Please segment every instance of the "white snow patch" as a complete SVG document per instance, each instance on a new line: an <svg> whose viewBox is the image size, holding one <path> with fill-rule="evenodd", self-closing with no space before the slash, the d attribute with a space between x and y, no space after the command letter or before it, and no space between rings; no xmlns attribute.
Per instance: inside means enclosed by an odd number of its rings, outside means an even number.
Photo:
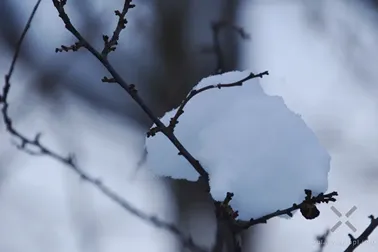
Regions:
<svg viewBox="0 0 378 252"><path fill-rule="evenodd" d="M306 125L300 116L289 110L281 97L266 95L256 79L248 81L241 87L208 90L195 96L188 104L175 129L175 134L188 151L203 165L210 175L211 194L215 200L223 200L227 192L233 192L235 196L231 202L232 207L239 211L239 218L244 219L255 218L292 205L300 202L305 198L304 189L310 189L316 194L326 191L328 186L328 173L330 169L330 157L327 151L322 147L314 133ZM147 144L148 155L146 165L158 175L190 180L198 180L198 174L184 158L178 155L178 151L163 134L159 133L155 136L147 139ZM228 83L243 79L250 73L236 71L205 78L194 88L197 89L209 85ZM168 113L161 119L166 125L177 110Z"/></svg>

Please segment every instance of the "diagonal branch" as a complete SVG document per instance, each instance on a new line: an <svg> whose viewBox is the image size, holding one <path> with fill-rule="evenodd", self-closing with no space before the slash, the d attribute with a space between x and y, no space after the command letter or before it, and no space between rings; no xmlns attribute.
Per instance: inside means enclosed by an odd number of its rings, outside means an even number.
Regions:
<svg viewBox="0 0 378 252"><path fill-rule="evenodd" d="M109 41L109 37L105 35L103 37L104 43L104 47L101 54L104 58L106 58L110 52L115 51L118 44L119 37L121 32L125 27L127 23L127 20L125 19L126 13L127 15L128 10L133 8L136 6L133 4L131 4L132 0L126 0L125 2L124 0L124 5L122 10L121 12L117 10L115 11L115 15L118 16L118 22L116 28L113 33L113 34Z"/></svg>
<svg viewBox="0 0 378 252"><path fill-rule="evenodd" d="M115 193L111 188L107 186L100 180L88 174L77 165L72 154L70 156L64 157L51 150L40 142L41 133L37 134L34 138L30 138L24 135L13 127L13 123L8 113L9 104L8 101L8 97L11 86L11 78L14 71L17 60L20 53L22 44L32 21L40 4L41 0L38 0L30 16L19 40L8 72L5 77L5 84L0 95L0 104L3 105L1 110L4 123L5 123L6 129L9 133L20 140L22 142L16 147L32 155L46 155L64 164L79 175L80 178L92 185L117 204L133 215L151 223L157 227L166 229L179 237L184 246L194 251L204 252L208 251L196 245L190 237L186 237L177 227L161 220L154 216L150 216L140 211L123 198ZM27 148L30 147L35 147L38 151L33 151Z"/></svg>
<svg viewBox="0 0 378 252"><path fill-rule="evenodd" d="M155 124L157 128L157 131L162 132L175 146L179 150L179 154L184 156L187 160L201 176L200 178L208 184L208 174L202 166L182 145L173 133L173 126L165 126L153 113L146 105L139 95L134 84L127 83L115 70L106 58L105 58L94 48L90 45L76 29L71 22L64 8L66 1L64 0L52 0L61 18L65 25L65 28L77 38L80 45L85 48L94 56L99 60L108 71L112 77L104 77L103 82L114 82L119 84L135 101ZM317 199L316 203L332 201L336 200L331 196L338 195L335 193L330 193L328 201L322 201L320 197L328 197L322 194L318 196L320 198L314 197L306 200L299 205L292 205L294 206L288 209L292 211L300 208L303 215L307 218L312 219L319 215L318 211L315 206L314 200ZM252 73L247 77L240 81L233 83L208 86L200 90L200 93L210 89L227 87L240 86L246 81L253 78L262 77L269 74L267 71L256 75ZM253 225L266 222L266 220L282 214L279 210L277 212L263 217L256 220L251 220L246 223L237 222L239 231L246 229ZM190 99L195 96L193 92L192 94L182 105L181 111ZM175 120L178 120L179 114Z"/></svg>
<svg viewBox="0 0 378 252"><path fill-rule="evenodd" d="M368 240L369 237L372 233L378 226L378 218L374 218L373 214L372 216L371 214L369 217L371 221L369 225L362 233L359 237L355 238L350 234L348 234L351 243L350 244L344 252L351 252L353 251L359 246L363 243Z"/></svg>
<svg viewBox="0 0 378 252"><path fill-rule="evenodd" d="M378 218L374 218L374 217L375 216L371 215L369 217L371 221L370 222L370 223L366 229L362 232L360 236L356 238L352 236L354 235L348 234L348 235L350 239L350 243L348 247L343 251L346 252L352 252L356 250L361 244L367 241L369 237L378 226ZM327 239L330 233L328 229L324 234L316 238L319 243L319 248L318 252L322 252L327 243Z"/></svg>
<svg viewBox="0 0 378 252"><path fill-rule="evenodd" d="M68 16L65 11L64 7L67 1L68 0L52 0L56 9L58 10L59 16L65 24L65 28L75 36L78 40L81 45L85 48L95 57L99 60L108 71L112 77L132 98L156 125L160 128L162 133L172 142L179 152L193 167L200 175L204 181L208 181L209 178L207 173L198 160L193 157L180 142L169 128L164 125L146 104L141 98L138 93L133 84L128 84L117 72L114 68L105 57L87 42L84 38L76 29L71 22Z"/></svg>
<svg viewBox="0 0 378 252"><path fill-rule="evenodd" d="M12 128L12 122L10 118L7 114L9 105L8 106L7 99L11 85L10 84L10 79L14 71L16 63L20 53L22 44L29 29L37 10L38 10L41 0L38 0L35 5L29 18L23 30L19 40L18 40L16 48L15 53L12 59L11 65L8 72L5 77L5 84L3 88L2 92L0 95L0 104L3 104L2 111L3 119L5 123L6 127L7 130L12 134L20 138L21 136L19 133Z"/></svg>
<svg viewBox="0 0 378 252"><path fill-rule="evenodd" d="M96 57L111 74L111 78L104 78L105 81L116 82L127 92L157 126L158 131L162 132L175 146L200 175L208 185L208 174L198 161L185 149L173 133L173 129L189 100L193 98L196 94L212 89L217 88L240 86L247 80L268 75L267 71L256 75L252 73L247 77L237 82L226 84L211 85L194 91L184 100L179 109L179 112L172 119L169 126L165 126L153 113L139 96L134 84L128 84L115 70L106 58L109 52L113 51L118 42L119 35L126 22L124 18L128 9L133 7L130 0L125 0L124 8L122 12L115 12L119 17L119 21L115 32L110 40L104 37L105 45L101 53L89 44L76 29L72 24L64 8L68 0L52 0L67 30L71 32L78 40L73 47L62 47L62 51L76 50L82 47L86 48L92 55ZM3 105L2 111L3 117L7 130L14 136L21 140L21 144L17 147L34 155L47 155L65 164L74 171L79 174L81 178L94 186L104 194L126 210L142 219L149 221L155 225L169 230L180 237L184 246L191 248L197 251L206 251L195 245L190 238L185 238L179 229L154 217L149 216L139 211L105 185L100 180L93 177L81 170L74 161L73 156L64 157L52 151L40 143L40 133L33 140L23 135L12 126L12 122L8 114L8 104L7 99L10 87L10 79L24 38L41 0L39 0L36 5L22 35L9 71L5 78L5 84L3 92L0 96L0 101ZM216 216L222 219L232 218L238 229L232 230L236 233L260 223L266 223L267 220L277 216L285 214L290 215L292 211L300 209L303 216L308 219L313 219L319 215L319 211L315 206L316 203L335 201L334 196L338 193L321 194L313 198L310 191L306 190L306 199L299 205L295 204L291 207L284 210L280 210L257 219L252 219L248 222L236 221L237 211L234 212L228 205L229 200L216 209L226 211L218 214L224 217ZM368 237L378 225L377 220L371 215L372 221L368 228L357 239L350 235L352 244L358 243L349 248L345 251L353 251L361 243L367 240ZM37 147L37 152L30 152L27 146L32 146Z"/></svg>

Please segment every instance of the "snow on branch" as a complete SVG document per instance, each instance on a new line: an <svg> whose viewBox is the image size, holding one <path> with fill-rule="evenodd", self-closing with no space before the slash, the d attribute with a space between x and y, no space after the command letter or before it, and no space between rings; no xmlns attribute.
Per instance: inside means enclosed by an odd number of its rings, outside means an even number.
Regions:
<svg viewBox="0 0 378 252"><path fill-rule="evenodd" d="M246 220L263 216L277 209L282 209L294 203L303 201L303 189L309 189L315 195L326 191L328 183L328 174L330 167L330 156L321 145L313 132L309 129L300 116L289 110L280 97L269 96L264 93L256 78L252 79L249 77L256 76L248 71L241 72L236 71L212 76L203 79L186 98L178 109L168 112L161 120L172 129L181 142L192 154L196 156L209 174L211 195L217 201L222 201L227 192L231 192L235 195L231 203L234 209L238 210L241 219ZM147 139L146 145L148 153L146 164L153 172L163 176L168 176L179 179L196 180L198 176L188 163L176 154L174 148L161 133ZM224 87L233 87L242 86L243 87L210 92L203 91ZM259 77L268 74L264 71ZM180 115L180 123L176 124ZM156 125L154 129L159 129Z"/></svg>
<svg viewBox="0 0 378 252"><path fill-rule="evenodd" d="M251 88L242 91L250 96L235 96L235 92L230 92L225 96L218 94L218 98L231 98L242 103L226 104L220 104L214 99L211 105L213 109L222 109L227 112L229 117L217 118L211 109L201 113L199 120L185 119L190 121L200 123L209 117L217 120L209 128L201 132L197 131L202 129L188 123L196 134L202 133L203 139L198 139L191 133L185 136L193 139L199 143L202 151L194 151L205 165L204 167L189 151L196 150L196 145L189 145L187 150L173 133L179 118L194 96L207 90L226 87L242 86L244 82L269 74L267 71L257 74L250 73L239 80L227 81L230 77L213 76L219 80L216 84L202 86L212 78L204 79L187 97L176 111L172 111L160 120L139 96L135 85L126 82L115 70L107 58L108 54L116 49L121 31L125 28L127 22L125 17L129 9L133 8L132 0L125 0L122 11L115 11L115 15L119 18L117 26L111 38L103 35L104 47L101 52L88 43L71 22L64 8L68 0L52 0L66 28L78 41L70 46L61 46L55 52L76 51L81 48L87 49L94 57L98 59L109 72L112 77L103 77L102 82L113 82L119 84L136 102L155 124L155 129L150 135L161 132L172 148L174 146L187 161L182 167L175 166L176 171L184 167L189 163L196 172L200 179L206 183L213 197L218 219L228 219L233 225L233 232L237 233L259 223L264 223L273 217L285 215L292 216L293 211L300 210L303 216L308 219L314 219L319 215L319 211L314 204L327 203L335 201L336 192L326 194L320 193L315 197L310 187L325 189L324 177L328 172L329 158L300 119L285 107L281 99L255 95L261 93L258 85L246 85ZM275 173L272 167L282 170L295 178L297 187L290 191L297 193L298 188L305 188L306 198L299 204L293 204L291 207L268 214L260 214L269 208L264 206L252 213L263 217L254 217L247 221L238 220L239 209L244 211L243 215L247 216L251 201L256 207L260 207L256 197L246 204L240 197L254 193L261 193L248 189L257 189L252 186L243 184L241 180L244 176L250 179L246 172L252 169L259 169L258 163L239 163L245 156L249 161L260 157L267 158L261 151L271 150L273 155L281 154L281 161L287 160L286 151L290 151L293 146L303 148L301 144L283 147L288 141L292 141L294 135L300 133L301 141L294 144L303 143L303 139L309 142L301 156L314 158L315 164L309 164L310 170L292 170L292 167L273 163L263 167L267 173L255 173L255 182L265 184L270 175L278 176L283 181L274 182L273 190L267 192L259 200L273 200L267 196L271 196L281 205L291 199L302 197L295 195L280 201L280 189L287 187L287 179ZM205 251L182 233L177 227L145 214L132 206L124 199L115 193L99 179L91 176L78 167L72 154L64 157L51 150L40 142L41 134L37 134L35 138L29 138L15 129L8 114L9 103L7 99L11 86L10 81L21 47L22 43L41 0L38 0L21 36L9 71L5 77L5 83L0 98L2 106L2 116L8 132L22 142L16 147L32 155L46 155L64 164L79 175L82 179L91 184L105 195L127 211L157 226L170 231L179 237L184 246L196 251ZM357 239L350 235L351 244L345 251L352 251L365 241L378 225L378 219L370 215L371 223ZM283 133L284 138L258 142L258 138L264 128L273 129L267 122L272 126L278 126L273 131L284 129ZM235 115L239 109L244 116L254 114L256 121L260 122L261 130L254 132L250 128L250 121L241 120L238 124L244 126L233 128L237 119L244 119ZM253 139L260 144L260 149L238 148L235 143L244 141L244 137L252 131ZM310 165L323 166L321 173L311 173L305 176L312 169ZM172 150L161 144L160 139L156 142L159 149ZM264 109L277 112L268 116L259 110ZM228 148L236 148L236 153L222 152ZM219 197L227 193L226 198L221 201ZM167 126L163 123L164 119L170 120ZM37 151L30 151L31 146L36 147ZM157 165L164 166L161 162L152 162ZM234 202L243 209L233 207ZM222 64L218 64L218 70L222 70ZM231 101L227 99L222 99L225 103ZM208 147L209 139L213 145ZM304 158L303 162L308 163L308 159ZM286 124L282 129L280 123ZM232 138L222 137L226 134ZM220 29L214 26L213 31ZM209 100L209 96L201 97ZM236 189L229 191L224 188ZM248 182L253 185L253 180ZM235 154L241 156L235 158ZM228 180L222 180L226 176ZM230 128L234 131L229 133ZM251 143L249 138L247 144ZM157 139L158 134L153 139Z"/></svg>
<svg viewBox="0 0 378 252"><path fill-rule="evenodd" d="M168 127L171 131L174 131L175 126L177 125L179 121L178 120L180 116L184 113L184 108L191 99L202 92L212 89L216 88L219 89L229 87L236 87L241 86L247 81L251 79L257 78L261 78L265 75L269 75L269 71L264 71L264 72L257 74L251 73L246 77L231 83L222 84L210 85L203 87L199 89L193 89L189 94L183 101L177 110L175 114L170 120ZM157 127L152 127L148 133L147 132L147 137L150 137L161 131L161 129Z"/></svg>

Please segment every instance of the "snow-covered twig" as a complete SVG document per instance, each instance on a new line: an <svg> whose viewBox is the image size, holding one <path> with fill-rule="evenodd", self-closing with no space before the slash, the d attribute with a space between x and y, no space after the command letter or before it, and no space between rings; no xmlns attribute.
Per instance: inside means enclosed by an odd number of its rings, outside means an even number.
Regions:
<svg viewBox="0 0 378 252"><path fill-rule="evenodd" d="M223 53L221 48L220 39L220 31L225 28L230 28L235 31L239 34L241 38L246 39L250 38L249 34L246 33L243 28L237 26L224 21L212 22L212 34L213 44L209 51L215 54L216 62L216 68L214 74L224 73L224 64ZM260 77L261 78L265 75L269 75L268 71L266 71L261 73L257 74L252 73L247 77L241 80L237 81L233 83L226 84L210 85L197 90L192 90L187 97L183 100L178 109L174 117L171 118L170 123L168 127L173 131L175 126L178 122L178 118L184 113L184 108L189 101L196 95L202 92L210 89L217 88L241 86L246 81L251 79ZM147 134L147 137L153 136L160 131L158 127L152 127Z"/></svg>
<svg viewBox="0 0 378 252"><path fill-rule="evenodd" d="M34 7L20 38L17 45L15 53L12 60L10 68L5 77L5 84L0 95L0 104L2 104L2 108L1 110L4 123L5 123L6 129L10 134L19 139L22 142L16 146L20 149L29 154L36 155L46 155L64 164L79 175L81 179L93 185L93 186L128 212L146 221L151 223L157 227L168 230L179 237L184 247L191 249L193 251L206 252L207 250L196 245L190 237L186 237L175 225L163 221L154 216L150 216L146 214L134 207L127 201L116 193L109 187L100 180L88 174L77 165L73 155L69 155L65 157L53 151L40 142L41 133L37 134L34 138L30 138L24 135L15 128L14 128L13 123L8 113L9 104L8 101L8 97L11 86L11 82L10 82L21 48L24 39L29 29L31 23L42 0L38 0ZM37 149L37 151L33 151L27 148L32 146Z"/></svg>
<svg viewBox="0 0 378 252"><path fill-rule="evenodd" d="M177 125L179 121L178 120L180 116L184 113L184 109L188 102L195 96L205 91L217 88L219 89L229 87L234 87L241 86L247 81L251 79L257 78L261 78L265 75L269 75L269 71L265 71L258 74L251 73L246 77L240 80L230 83L225 84L209 85L205 87L198 89L193 89L189 94L182 102L175 114L171 119L168 128L174 131L175 126ZM160 127L155 126L157 127L152 127L148 133L147 132L147 137L150 137L161 131Z"/></svg>
<svg viewBox="0 0 378 252"><path fill-rule="evenodd" d="M89 44L76 29L71 22L64 8L66 1L53 0L55 6L61 18L65 25L65 28L75 36L78 40L77 44L78 44L85 48L102 63L112 76L103 78L103 82L111 82L118 83L138 104L154 123L156 126L156 131L162 132L175 146L179 150L179 154L185 157L186 159L200 175L204 181L208 181L208 174L202 166L184 147L178 140L174 134L173 130L174 126L180 115L180 112L175 116L170 125L165 126L160 119L158 119L139 96L134 84L130 84L124 81L122 77L116 72L107 59L103 57L100 53ZM268 75L267 71L256 75L252 73L244 79L231 83L225 84L213 85L202 88L193 92L185 99L180 107L182 111L189 100L193 98L197 94L211 89L218 88L240 86L247 80ZM245 229L258 223L262 223L261 219L265 218L265 221L281 214L273 213L273 214L260 218L256 221L252 220L250 221L240 229ZM307 204L302 204L290 210L295 210L305 206L310 206Z"/></svg>

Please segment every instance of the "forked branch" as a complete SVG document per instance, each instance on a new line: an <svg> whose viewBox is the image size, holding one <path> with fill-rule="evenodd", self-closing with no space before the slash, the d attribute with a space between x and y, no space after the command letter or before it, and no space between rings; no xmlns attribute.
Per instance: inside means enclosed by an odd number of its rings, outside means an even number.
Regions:
<svg viewBox="0 0 378 252"><path fill-rule="evenodd" d="M202 88L197 90L193 90L183 102L167 127L156 117L152 111L139 96L135 85L127 83L115 70L109 62L107 57L110 52L115 50L119 37L121 31L125 28L126 22L125 17L129 9L134 7L131 0L125 0L123 10L114 12L119 18L117 26L111 38L103 35L104 47L101 52L97 50L88 43L76 29L72 24L64 8L68 0L52 0L58 12L60 17L63 21L66 29L74 35L78 41L73 46L61 46L56 52L69 51L75 51L81 48L85 48L103 64L112 77L103 77L103 82L114 82L119 84L135 101L156 125L156 132L162 132L176 147L180 154L184 156L187 160L200 175L202 179L208 183L208 174L202 166L184 147L175 136L173 130L189 101L196 95L207 90L218 88L240 86L247 80L268 75L267 71L261 73L256 75L252 73L244 79L233 83L213 85ZM8 96L11 86L10 81L21 47L22 43L41 0L38 0L21 36L14 56L9 71L5 77L5 84L2 92L0 96L0 102L2 105L2 115L8 132L22 142L17 147L22 150L34 155L46 155L68 166L84 180L91 184L116 203L129 212L140 218L148 221L159 227L169 230L179 236L183 245L196 251L207 251L193 243L192 239L186 238L177 227L145 214L133 207L124 199L111 190L110 188L103 184L101 180L91 176L78 167L72 154L66 157L62 156L51 150L40 142L40 138L41 134L37 134L35 138L29 138L15 129L8 114ZM291 207L283 210L280 210L257 219L252 219L246 222L235 220L238 213L228 206L233 194L229 193L224 202L220 203L217 209L224 211L216 213L218 218L230 218L235 224L235 232L239 232L252 226L260 223L264 223L269 219L284 214L291 215L293 211L299 209L305 218L312 219L319 215L319 212L315 206L315 204L335 201L334 197L338 193L321 194L314 197L307 189L305 200L300 204L295 204ZM362 243L367 240L369 236L378 225L378 219L370 215L371 223L357 239L350 235L351 240L351 244L345 251L349 252L354 250ZM32 151L27 147L31 146L36 147L37 151Z"/></svg>
<svg viewBox="0 0 378 252"><path fill-rule="evenodd" d="M30 16L19 40L8 72L5 77L5 84L0 95L0 104L2 104L1 114L7 130L10 134L19 140L21 142L17 146L19 149L34 155L46 155L65 165L80 176L81 179L92 185L106 196L125 210L133 215L154 225L154 226L168 230L179 237L182 244L193 251L206 252L207 250L195 244L191 238L183 234L175 225L165 222L154 216L150 216L146 214L134 207L127 201L116 193L109 187L104 184L101 180L90 175L80 168L76 163L73 155L69 155L65 157L53 151L40 142L41 134L37 134L34 138L30 138L18 131L14 126L8 112L9 105L8 100L9 93L11 86L11 78L14 71L17 60L20 53L22 44L32 21L40 4L41 0L38 0ZM29 147L33 147L37 151L32 151Z"/></svg>

